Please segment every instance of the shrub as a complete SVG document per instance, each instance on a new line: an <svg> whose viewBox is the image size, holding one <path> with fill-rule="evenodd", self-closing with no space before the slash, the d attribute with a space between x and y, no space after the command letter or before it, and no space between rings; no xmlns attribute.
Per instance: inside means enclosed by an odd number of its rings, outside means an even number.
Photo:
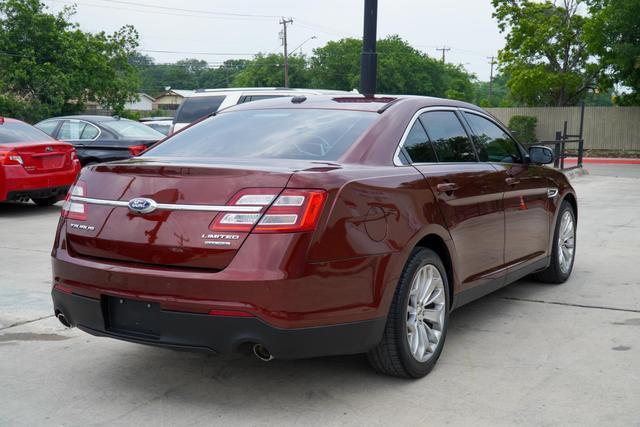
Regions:
<svg viewBox="0 0 640 427"><path fill-rule="evenodd" d="M528 144L537 142L536 131L537 121L537 117L531 116L514 115L510 118L508 126L510 130L514 133L518 140L523 143Z"/></svg>

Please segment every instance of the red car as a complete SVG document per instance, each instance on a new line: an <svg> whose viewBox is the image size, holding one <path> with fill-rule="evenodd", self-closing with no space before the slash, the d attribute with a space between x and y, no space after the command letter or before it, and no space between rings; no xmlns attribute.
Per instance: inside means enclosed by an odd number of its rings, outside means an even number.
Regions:
<svg viewBox="0 0 640 427"><path fill-rule="evenodd" d="M70 144L57 141L38 129L28 124L18 120L0 117L0 201L26 201L30 199L40 206L47 206L55 203L63 198L71 185L75 180L81 167L76 155L75 148Z"/></svg>
<svg viewBox="0 0 640 427"><path fill-rule="evenodd" d="M531 273L546 281L559 283L568 279L574 260L577 205L575 193L563 174L541 164L554 161L551 150L538 146L525 151L498 121L478 107L457 101L420 97L317 96L260 101L229 108L173 136L134 159L85 167L63 210L53 251L53 297L55 313L64 324L76 326L91 334L154 345L208 350L219 353L250 351L263 360L343 354L367 353L374 369L402 377L422 377L434 366L443 348L450 311Z"/></svg>

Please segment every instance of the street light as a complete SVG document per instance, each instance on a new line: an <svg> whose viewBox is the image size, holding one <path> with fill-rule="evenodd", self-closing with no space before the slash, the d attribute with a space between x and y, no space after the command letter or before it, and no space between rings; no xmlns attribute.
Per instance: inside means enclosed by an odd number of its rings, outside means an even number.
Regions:
<svg viewBox="0 0 640 427"><path fill-rule="evenodd" d="M290 54L292 54L297 50L303 46L304 44L313 39L317 39L317 35L316 37L315 35L308 38L291 51Z"/></svg>

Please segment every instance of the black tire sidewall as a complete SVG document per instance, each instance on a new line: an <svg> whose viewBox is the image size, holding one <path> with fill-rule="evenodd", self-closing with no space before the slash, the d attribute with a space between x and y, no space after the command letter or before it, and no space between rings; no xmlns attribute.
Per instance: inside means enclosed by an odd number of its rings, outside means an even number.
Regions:
<svg viewBox="0 0 640 427"><path fill-rule="evenodd" d="M435 365L442 351L448 329L450 300L449 287L446 271L442 262L438 255L432 250L424 248L420 248L413 253L402 274L397 296L400 302L397 309L401 310L396 327L397 346L401 357L403 366L409 375L416 378L426 375ZM436 350L430 359L425 362L419 362L412 356L406 336L406 324L408 304L408 300L413 279L417 271L426 264L432 264L438 269L444 282L446 311L442 334Z"/></svg>

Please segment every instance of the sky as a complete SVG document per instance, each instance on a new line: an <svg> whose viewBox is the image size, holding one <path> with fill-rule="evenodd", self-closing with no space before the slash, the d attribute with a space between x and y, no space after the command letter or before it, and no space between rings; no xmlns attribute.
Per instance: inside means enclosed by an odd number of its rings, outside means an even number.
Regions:
<svg viewBox="0 0 640 427"><path fill-rule="evenodd" d="M293 24L288 27L289 51L302 44L296 51L311 54L313 49L344 37L362 37L364 0L264 0L185 0L178 2L173 0L44 0L50 11L57 11L66 5L77 4L77 14L72 18L83 30L112 32L127 24L135 26L140 36L140 50L155 59L156 63L167 63L186 58L204 59L213 67L230 58L251 58L254 53L282 52L282 47L278 34L282 27L279 23L280 17L293 18ZM463 66L484 81L489 80L490 66L488 57L497 53L504 43L504 37L499 33L489 0L378 0L378 39L395 33L415 47L434 57L440 58L442 53L435 48L443 47L450 48L446 53L446 61Z"/></svg>

